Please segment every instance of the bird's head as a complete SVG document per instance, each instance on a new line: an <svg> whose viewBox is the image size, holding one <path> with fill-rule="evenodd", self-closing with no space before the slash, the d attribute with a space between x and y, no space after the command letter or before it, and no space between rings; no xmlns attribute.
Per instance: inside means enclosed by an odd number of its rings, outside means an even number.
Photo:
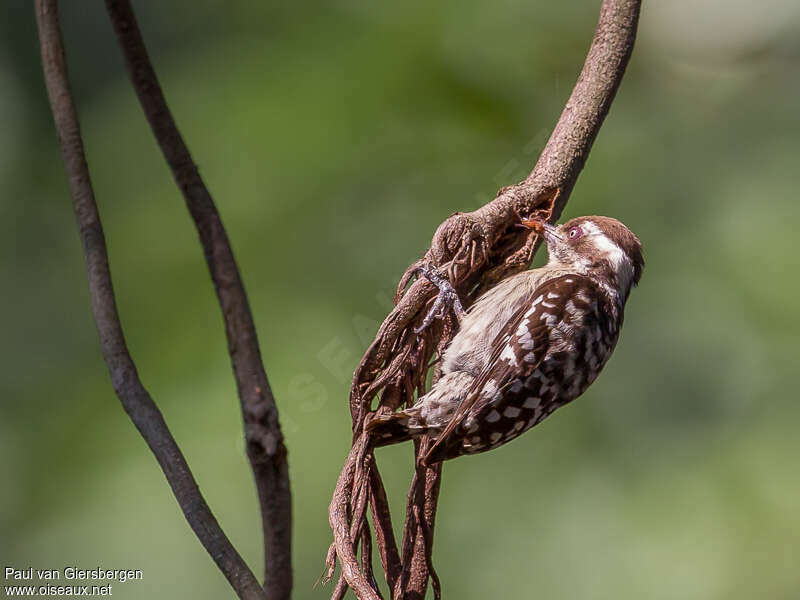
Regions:
<svg viewBox="0 0 800 600"><path fill-rule="evenodd" d="M641 241L626 226L616 219L600 216L588 216L575 218L556 227L540 220L523 220L522 225L531 228L544 237L547 246L550 265L573 269L577 272L605 280L610 285L617 289L624 299L627 296L632 286L638 283L644 266Z"/></svg>

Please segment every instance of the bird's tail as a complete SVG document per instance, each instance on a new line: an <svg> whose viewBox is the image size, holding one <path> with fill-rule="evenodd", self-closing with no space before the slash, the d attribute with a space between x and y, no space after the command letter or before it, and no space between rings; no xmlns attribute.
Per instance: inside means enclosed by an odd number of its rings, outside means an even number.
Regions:
<svg viewBox="0 0 800 600"><path fill-rule="evenodd" d="M409 416L403 411L391 414L375 416L367 425L366 428L370 435L373 441L373 445L377 447L403 442L412 438L412 430L409 426Z"/></svg>
<svg viewBox="0 0 800 600"><path fill-rule="evenodd" d="M414 405L403 410L387 415L376 415L366 426L374 446L383 446L403 442L413 438L428 434L435 438L449 422L467 390L474 380L474 376L465 372L453 372L445 375L434 385L428 393L418 399Z"/></svg>

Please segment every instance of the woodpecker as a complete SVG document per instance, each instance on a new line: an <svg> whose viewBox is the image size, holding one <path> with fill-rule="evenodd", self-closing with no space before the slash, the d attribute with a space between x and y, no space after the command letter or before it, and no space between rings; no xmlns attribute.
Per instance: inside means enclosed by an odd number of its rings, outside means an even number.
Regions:
<svg viewBox="0 0 800 600"><path fill-rule="evenodd" d="M436 441L423 461L427 464L496 448L526 432L557 409L581 395L596 378L615 348L623 321L624 308L632 287L638 283L644 266L641 241L617 219L599 216L577 217L557 227L537 220L523 220L521 224L544 236L549 260L544 267L528 270L506 279L480 297L460 319L459 330L443 355L441 378L411 407L390 415L376 417L366 425L375 446L397 443L427 434ZM438 274L430 278L451 301L458 299L450 283Z"/></svg>

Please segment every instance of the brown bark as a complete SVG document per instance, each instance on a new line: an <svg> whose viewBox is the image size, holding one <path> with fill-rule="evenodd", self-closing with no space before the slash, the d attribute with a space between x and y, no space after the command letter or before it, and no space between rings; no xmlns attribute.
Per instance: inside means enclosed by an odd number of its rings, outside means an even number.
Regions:
<svg viewBox="0 0 800 600"><path fill-rule="evenodd" d="M106 6L124 56L131 80L150 126L168 163L198 232L224 320L229 352L237 385L243 420L247 453L259 497L264 545L264 589L270 600L284 600L290 597L292 584L291 549L291 499L286 450L278 419L278 412L262 360L253 318L240 274L225 229L213 200L202 179L169 109L149 57L129 0L106 0Z"/></svg>
<svg viewBox="0 0 800 600"><path fill-rule="evenodd" d="M543 217L552 222L559 218L617 91L634 45L641 0L603 0L594 37L580 76L552 134L530 175L523 182L501 189L495 199L471 213L456 213L443 222L434 234L431 245L422 260L444 272L467 305L502 278L529 267L540 241L533 232L514 227L521 217ZM455 325L449 318L418 335L412 331L421 322L436 293L436 288L423 278L410 284L418 262L408 269L399 283L395 309L387 316L355 372L351 386L350 405L354 434L354 450L367 442L363 427L373 410L374 398L379 397L377 412L394 410L424 393L424 384L434 347L439 354L453 336ZM434 575L430 560L437 498L441 474L440 468L422 466L429 443L423 442L417 447L417 471L410 491L399 577L396 573L397 552L393 537L378 536L379 551L394 572L386 578L394 581L393 599L424 599L429 577ZM337 553L345 540L335 532L346 530L355 491L362 483L356 478L340 478L331 507L331 519ZM374 598L374 590L368 587L350 549L339 556L345 578L360 598ZM372 504L388 520L388 505L375 486L377 467L372 461L370 469ZM438 581L434 580L434 590L438 598ZM351 465L352 451L344 470Z"/></svg>
<svg viewBox="0 0 800 600"><path fill-rule="evenodd" d="M36 11L45 81L68 179L85 258L93 312L99 334L102 353L109 370L114 389L128 415L155 456L188 522L201 542L241 599L263 600L265 595L256 578L223 532L202 495L184 457L171 434L158 408L140 380L134 363L127 348L115 301L104 234L91 182L76 111L70 90L57 9L57 0L36 0Z"/></svg>

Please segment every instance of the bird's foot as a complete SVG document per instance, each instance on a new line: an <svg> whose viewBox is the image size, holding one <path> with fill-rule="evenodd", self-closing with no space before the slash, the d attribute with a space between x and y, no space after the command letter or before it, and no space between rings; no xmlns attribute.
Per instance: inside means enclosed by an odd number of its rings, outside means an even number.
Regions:
<svg viewBox="0 0 800 600"><path fill-rule="evenodd" d="M459 321L464 312L463 308L457 293L450 282L440 274L436 268L430 264L423 264L414 271L417 275L421 274L439 289L439 293L433 305L425 317L421 325L413 331L418 334L425 330L431 323L435 319L444 317L448 309L452 309Z"/></svg>

